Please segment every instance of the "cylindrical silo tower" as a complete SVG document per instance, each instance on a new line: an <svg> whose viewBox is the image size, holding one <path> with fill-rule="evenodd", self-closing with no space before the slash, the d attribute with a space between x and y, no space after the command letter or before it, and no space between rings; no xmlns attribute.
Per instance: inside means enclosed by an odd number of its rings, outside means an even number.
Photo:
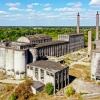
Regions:
<svg viewBox="0 0 100 100"><path fill-rule="evenodd" d="M26 65L28 61L28 55L27 50L14 50L14 67L15 77L16 79L20 79L24 78L26 71Z"/></svg>
<svg viewBox="0 0 100 100"><path fill-rule="evenodd" d="M94 51L96 50L92 51L92 55L91 64L91 77L92 79L96 79L98 76L100 79L100 51L99 50L97 51L98 50Z"/></svg>
<svg viewBox="0 0 100 100"><path fill-rule="evenodd" d="M14 73L14 51L15 50L6 48L6 71L7 75L13 75Z"/></svg>
<svg viewBox="0 0 100 100"><path fill-rule="evenodd" d="M5 67L5 48L1 47L0 48L0 69L4 69Z"/></svg>
<svg viewBox="0 0 100 100"><path fill-rule="evenodd" d="M30 48L29 51L29 59L30 59L29 63L31 63L37 60L38 57L37 50L36 48Z"/></svg>

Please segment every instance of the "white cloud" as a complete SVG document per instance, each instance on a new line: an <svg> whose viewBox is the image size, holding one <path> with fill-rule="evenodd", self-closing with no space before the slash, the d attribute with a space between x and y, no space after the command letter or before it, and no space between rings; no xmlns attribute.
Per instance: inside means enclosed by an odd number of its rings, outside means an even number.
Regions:
<svg viewBox="0 0 100 100"><path fill-rule="evenodd" d="M9 10L14 11L21 11L19 8L15 7L10 7Z"/></svg>
<svg viewBox="0 0 100 100"><path fill-rule="evenodd" d="M19 6L21 4L18 2L16 3L6 3L6 5L12 7Z"/></svg>
<svg viewBox="0 0 100 100"><path fill-rule="evenodd" d="M26 6L29 8L33 8L33 6L38 6L40 4L38 3L33 3Z"/></svg>
<svg viewBox="0 0 100 100"><path fill-rule="evenodd" d="M77 2L73 3L75 2L71 2L66 5L76 7L81 7L82 5L82 3L81 2Z"/></svg>
<svg viewBox="0 0 100 100"><path fill-rule="evenodd" d="M52 10L52 7L46 7L48 8L44 8L43 10L48 11Z"/></svg>
<svg viewBox="0 0 100 100"><path fill-rule="evenodd" d="M53 10L58 11L63 11L63 12L68 10L68 8L66 7L62 8L57 8Z"/></svg>
<svg viewBox="0 0 100 100"><path fill-rule="evenodd" d="M7 15L8 13L4 11L0 11L0 15Z"/></svg>
<svg viewBox="0 0 100 100"><path fill-rule="evenodd" d="M50 6L50 4L48 3L44 4L40 4L43 6Z"/></svg>
<svg viewBox="0 0 100 100"><path fill-rule="evenodd" d="M69 11L74 12L78 12L85 11L85 9L83 8L76 7L75 9L74 7L70 8L65 7L63 8L59 8L53 9L56 11L65 12Z"/></svg>
<svg viewBox="0 0 100 100"><path fill-rule="evenodd" d="M88 4L92 7L100 7L100 0L91 0L92 1Z"/></svg>

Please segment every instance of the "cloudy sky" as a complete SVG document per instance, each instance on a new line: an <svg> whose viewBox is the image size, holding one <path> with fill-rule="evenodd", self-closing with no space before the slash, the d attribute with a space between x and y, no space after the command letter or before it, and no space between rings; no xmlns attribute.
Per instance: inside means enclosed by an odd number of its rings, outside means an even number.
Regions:
<svg viewBox="0 0 100 100"><path fill-rule="evenodd" d="M0 26L75 26L76 24L76 17L78 12L80 13L81 21L81 26L95 26L95 15L98 10L100 14L100 0L0 0Z"/></svg>

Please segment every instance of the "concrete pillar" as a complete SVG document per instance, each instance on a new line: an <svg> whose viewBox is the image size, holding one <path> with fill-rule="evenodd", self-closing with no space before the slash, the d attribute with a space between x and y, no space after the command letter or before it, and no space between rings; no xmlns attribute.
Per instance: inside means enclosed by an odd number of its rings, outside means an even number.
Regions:
<svg viewBox="0 0 100 100"><path fill-rule="evenodd" d="M88 57L91 57L92 46L92 42L91 37L92 39L91 35L92 37L91 32L92 31L88 31Z"/></svg>
<svg viewBox="0 0 100 100"><path fill-rule="evenodd" d="M55 80L55 73L54 75L54 94L56 93L56 89L55 88L56 86L55 83L56 85Z"/></svg>
<svg viewBox="0 0 100 100"><path fill-rule="evenodd" d="M62 80L61 84L61 88L63 88L63 82L64 78L63 69L61 73L61 79L62 77L61 81Z"/></svg>
<svg viewBox="0 0 100 100"><path fill-rule="evenodd" d="M96 40L100 39L99 38L99 15L97 10L96 19Z"/></svg>
<svg viewBox="0 0 100 100"><path fill-rule="evenodd" d="M77 19L77 32L79 35L79 31L80 21L80 16L78 12Z"/></svg>
<svg viewBox="0 0 100 100"><path fill-rule="evenodd" d="M60 90L60 85L59 87L60 83L59 72L58 74L58 90Z"/></svg>
<svg viewBox="0 0 100 100"><path fill-rule="evenodd" d="M65 87L67 83L66 82L66 77L67 79L66 73L66 69L64 70L65 76Z"/></svg>

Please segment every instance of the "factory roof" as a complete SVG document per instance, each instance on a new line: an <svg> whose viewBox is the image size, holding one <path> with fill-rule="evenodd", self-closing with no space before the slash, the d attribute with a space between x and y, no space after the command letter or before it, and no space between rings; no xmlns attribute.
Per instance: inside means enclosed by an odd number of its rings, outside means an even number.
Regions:
<svg viewBox="0 0 100 100"><path fill-rule="evenodd" d="M26 48L31 46L31 47L35 46L35 44L23 42L11 41L2 41L4 42L0 42L0 46L3 47L9 48L10 50L10 48L13 49L19 49L19 47L22 47L20 49L26 49Z"/></svg>
<svg viewBox="0 0 100 100"><path fill-rule="evenodd" d="M59 71L67 67L69 67L64 65L63 66L59 63L51 61L45 60L40 60L38 61L33 62L35 63L26 64L33 67L36 66L50 71L54 72L54 73Z"/></svg>
<svg viewBox="0 0 100 100"><path fill-rule="evenodd" d="M24 37L28 38L30 41L34 40L38 40L47 39L51 39L51 37L45 34L37 34L35 35L28 35Z"/></svg>
<svg viewBox="0 0 100 100"><path fill-rule="evenodd" d="M44 84L42 82L38 81L33 81L32 85L31 86L36 89L38 89L44 86Z"/></svg>
<svg viewBox="0 0 100 100"><path fill-rule="evenodd" d="M72 36L83 35L85 34L79 33L73 33L69 34L65 33L66 34L59 34L61 35L65 35Z"/></svg>
<svg viewBox="0 0 100 100"><path fill-rule="evenodd" d="M52 41L50 42L46 42L37 44L35 47L36 48L40 47L53 45L65 43L70 43L66 41Z"/></svg>

